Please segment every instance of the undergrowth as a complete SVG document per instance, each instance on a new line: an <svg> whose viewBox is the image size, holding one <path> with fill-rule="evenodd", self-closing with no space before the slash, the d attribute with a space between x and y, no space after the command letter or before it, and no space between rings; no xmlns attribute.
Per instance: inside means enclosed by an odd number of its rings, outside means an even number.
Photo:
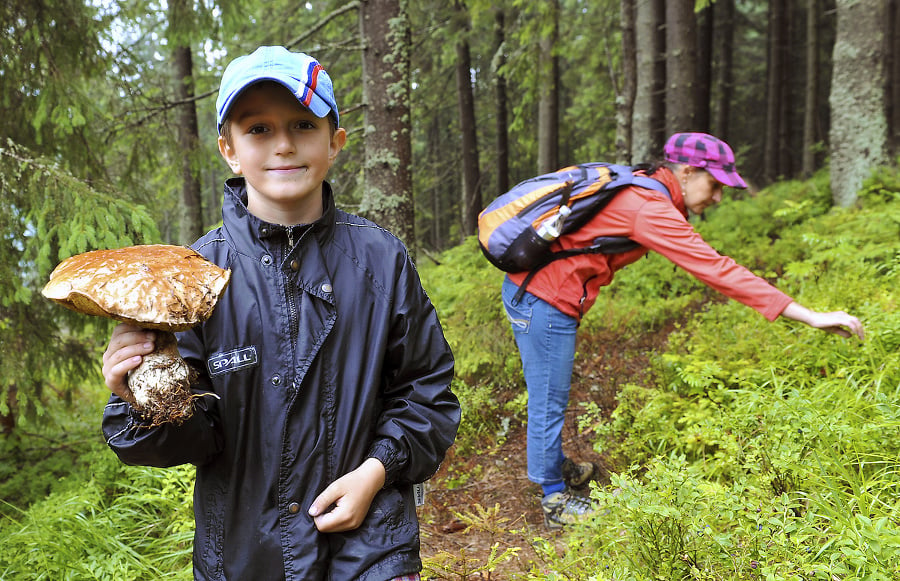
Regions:
<svg viewBox="0 0 900 581"><path fill-rule="evenodd" d="M489 579L501 564L516 563L514 579L618 580L884 580L900 578L900 405L900 317L897 313L900 276L900 173L888 169L865 184L858 209L831 209L825 172L808 181L777 184L752 198L726 201L696 227L718 249L770 280L801 303L817 310L842 309L861 317L867 329L867 340L843 339L782 319L771 324L743 305L725 301L657 255L642 259L619 274L583 323L581 333L641 334L675 319L683 320L642 380L623 387L612 415L588 404L578 421L596 435L595 448L616 464L609 485L590 492L599 509L593 519L567 530L560 543L508 523L500 506L457 515L471 529L497 537L518 535L520 543L457 554L441 553L425 560L426 579ZM97 392L88 392L76 412L47 407L47 414L69 419L42 423L15 441L5 440L0 468L0 579L190 579L192 469L164 470L122 466L100 440ZM482 258L474 238L438 257L440 264L420 264L423 282L438 310L458 365L454 389L463 404L463 418L455 453L483 454L504 438L511 421L524 421L525 400L520 361L500 303L501 274ZM450 471L458 482L467 476Z"/></svg>
<svg viewBox="0 0 900 581"><path fill-rule="evenodd" d="M581 334L613 330L621 334L641 333L692 313L671 336L667 348L654 356L649 380L623 387L613 416L607 418L597 406L586 405L579 422L597 434L596 449L617 464L610 485L591 491L599 509L596 518L568 531L564 550L549 542L523 539L521 544L539 551L515 578L526 579L659 580L679 579L870 580L900 579L900 475L895 463L900 451L900 316L897 311L900 258L900 173L888 169L866 183L857 209L830 208L826 171L808 181L780 183L752 198L725 201L696 227L708 242L816 311L845 310L860 317L867 329L867 340L844 339L783 319L770 323L743 305L723 300L655 254L628 267L601 296L583 324ZM478 561L467 555L469 568L496 561L493 552ZM493 295L494 305L469 304L466 309L497 308L499 295ZM453 331L478 336L481 325ZM434 569L432 579L459 579Z"/></svg>

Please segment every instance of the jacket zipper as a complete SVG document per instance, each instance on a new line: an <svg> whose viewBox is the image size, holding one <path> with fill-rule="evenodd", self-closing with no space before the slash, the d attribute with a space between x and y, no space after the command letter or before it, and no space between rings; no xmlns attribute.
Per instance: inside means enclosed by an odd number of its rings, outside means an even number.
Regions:
<svg viewBox="0 0 900 581"><path fill-rule="evenodd" d="M587 286L591 279L596 278L596 275L594 275L589 277L584 281L583 286L583 292L580 298L579 303L579 316L578 320L581 321L585 314L584 304L587 298L588 294L588 290Z"/></svg>
<svg viewBox="0 0 900 581"><path fill-rule="evenodd" d="M298 334L299 318L295 297L293 283L289 276L282 271L282 274L285 278L285 291L286 297L289 307L289 330L291 350L295 353ZM290 255L295 246L293 235L293 228L290 226L286 226L286 232L288 243L287 249L282 260L282 264Z"/></svg>

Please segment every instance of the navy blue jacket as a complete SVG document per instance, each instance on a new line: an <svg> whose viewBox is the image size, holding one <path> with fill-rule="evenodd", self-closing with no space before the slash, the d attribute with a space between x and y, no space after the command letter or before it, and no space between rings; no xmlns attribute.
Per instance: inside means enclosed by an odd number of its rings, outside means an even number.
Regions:
<svg viewBox="0 0 900 581"><path fill-rule="evenodd" d="M383 228L335 208L329 184L325 184L323 217L311 225L287 227L265 223L248 212L243 178L226 181L222 226L206 234L193 247L216 264L232 270L231 281L209 321L178 336L181 354L202 373L196 391L216 394L195 399L196 412L186 423L146 428L130 406L114 395L104 411L103 430L111 449L127 464L161 466L196 464L194 574L197 580L385 580L421 569L418 526L411 486L432 476L455 437L460 418L459 402L450 389L454 362L433 307L403 244ZM386 467L386 480L361 527L345 533L319 534L306 510L328 484L358 467L368 457L378 458Z"/></svg>

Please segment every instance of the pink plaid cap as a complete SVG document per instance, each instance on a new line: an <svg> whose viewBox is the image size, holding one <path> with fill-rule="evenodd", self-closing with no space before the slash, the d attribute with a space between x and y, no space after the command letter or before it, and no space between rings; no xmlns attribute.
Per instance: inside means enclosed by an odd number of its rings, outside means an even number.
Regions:
<svg viewBox="0 0 900 581"><path fill-rule="evenodd" d="M664 152L666 161L705 169L717 180L727 186L746 189L747 185L735 169L735 158L732 149L723 141L711 135L703 133L676 133L669 138L664 148Z"/></svg>

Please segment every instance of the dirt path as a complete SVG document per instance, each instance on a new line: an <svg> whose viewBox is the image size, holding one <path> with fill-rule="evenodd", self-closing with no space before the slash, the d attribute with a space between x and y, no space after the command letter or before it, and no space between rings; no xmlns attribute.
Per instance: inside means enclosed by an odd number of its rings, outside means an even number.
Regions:
<svg viewBox="0 0 900 581"><path fill-rule="evenodd" d="M422 529L422 556L426 559L440 558L450 573L437 578L462 581L487 579L502 580L523 574L538 557L531 547L531 540L537 536L554 541L558 548L564 548L562 534L549 531L544 527L539 503L540 487L527 480L526 473L526 447L524 422L510 426L508 438L502 445L475 457L459 457L452 448L439 472L429 484L425 506L420 509ZM578 403L594 401L607 417L617 405L616 397L620 384L640 382L644 377L650 354L664 343L672 327L668 326L653 333L634 338L593 335L580 337L564 432L564 450L568 457L597 462L605 479L614 467L592 450L592 433L578 433L577 418L581 409ZM467 529L465 519L458 518L457 514L481 514L499 505L495 518L506 519L491 530ZM520 547L519 552L491 574L472 571L486 562L495 543L501 552L508 547ZM451 489L444 486L449 474L473 474L464 485Z"/></svg>

